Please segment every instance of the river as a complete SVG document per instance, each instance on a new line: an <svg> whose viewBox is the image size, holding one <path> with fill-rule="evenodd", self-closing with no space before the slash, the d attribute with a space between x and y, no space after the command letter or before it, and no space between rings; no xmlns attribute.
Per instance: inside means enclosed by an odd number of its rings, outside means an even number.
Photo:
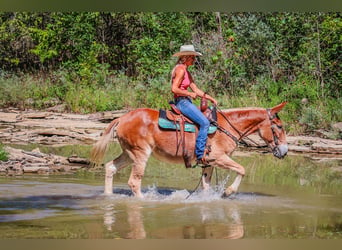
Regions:
<svg viewBox="0 0 342 250"><path fill-rule="evenodd" d="M341 173L338 169L341 164L340 160L318 161L305 156L292 154L280 161L269 154L249 153L238 155L232 158L246 167L246 176L243 180L238 193L227 199L221 199L222 189L235 177L234 173L218 169L213 175L212 188L208 193L204 193L199 189L192 193L198 184L202 169L187 169L183 166L163 163L151 158L148 163L143 182L144 199L133 198L127 184L130 168L124 169L114 177L114 194L110 196L103 196L103 182L104 174L101 169L80 170L71 174L31 175L27 174L15 177L0 176L0 239L166 239L342 239L342 190ZM69 154L60 149L47 147L41 151L57 150ZM118 147L114 146L111 150L116 155ZM90 148L86 147L84 155ZM108 159L113 158L107 154Z"/></svg>

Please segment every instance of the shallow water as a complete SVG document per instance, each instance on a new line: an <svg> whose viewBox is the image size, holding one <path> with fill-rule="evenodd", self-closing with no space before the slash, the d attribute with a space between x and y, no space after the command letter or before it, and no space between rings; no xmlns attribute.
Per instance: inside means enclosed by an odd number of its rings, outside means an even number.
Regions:
<svg viewBox="0 0 342 250"><path fill-rule="evenodd" d="M138 239L144 238L153 239L230 239L234 238L255 239L291 239L295 238L312 239L342 239L342 192L341 174L330 170L341 165L339 161L333 161L328 163L316 162L302 156L288 156L284 161L277 160L270 155L254 154L248 157L236 157L235 159L246 167L247 174L240 187L239 193L228 199L222 199L221 195L226 181L231 182L234 177L233 173L220 170L214 173L212 189L206 194L199 190L192 193L198 182L201 173L201 169L186 169L181 165L169 165L150 159L143 183L144 200L132 197L127 185L129 169L125 169L114 178L114 194L110 196L103 196L103 173L86 171L66 176L61 175L39 176L35 175L12 178L0 177L0 239L14 238L107 239L117 238Z"/></svg>

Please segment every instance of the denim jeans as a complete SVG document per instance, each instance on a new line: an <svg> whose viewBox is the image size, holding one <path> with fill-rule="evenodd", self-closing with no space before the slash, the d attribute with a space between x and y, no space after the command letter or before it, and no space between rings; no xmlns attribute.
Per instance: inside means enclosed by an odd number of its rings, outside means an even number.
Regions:
<svg viewBox="0 0 342 250"><path fill-rule="evenodd" d="M176 102L177 107L184 115L195 123L199 126L199 130L198 135L196 139L196 143L195 152L197 159L201 159L203 156L207 140L208 131L210 124L209 120L205 117L199 109L192 103L190 99L184 98Z"/></svg>

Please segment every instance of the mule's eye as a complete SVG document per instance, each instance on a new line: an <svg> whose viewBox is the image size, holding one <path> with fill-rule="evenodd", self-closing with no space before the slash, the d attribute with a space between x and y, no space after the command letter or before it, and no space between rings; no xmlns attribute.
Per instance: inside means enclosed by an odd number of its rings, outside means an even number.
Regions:
<svg viewBox="0 0 342 250"><path fill-rule="evenodd" d="M282 130L281 129L284 127L281 125L277 125L278 129Z"/></svg>

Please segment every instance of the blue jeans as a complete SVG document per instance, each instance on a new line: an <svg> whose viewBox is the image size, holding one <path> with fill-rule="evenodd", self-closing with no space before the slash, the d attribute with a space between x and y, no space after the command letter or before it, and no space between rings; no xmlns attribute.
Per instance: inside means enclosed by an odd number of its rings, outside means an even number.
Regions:
<svg viewBox="0 0 342 250"><path fill-rule="evenodd" d="M178 100L176 103L177 108L188 118L198 125L199 126L199 130L198 135L196 139L196 143L195 152L197 159L201 159L203 156L207 140L208 131L210 124L209 120L205 117L199 109L192 103L190 99L186 98L185 98Z"/></svg>

